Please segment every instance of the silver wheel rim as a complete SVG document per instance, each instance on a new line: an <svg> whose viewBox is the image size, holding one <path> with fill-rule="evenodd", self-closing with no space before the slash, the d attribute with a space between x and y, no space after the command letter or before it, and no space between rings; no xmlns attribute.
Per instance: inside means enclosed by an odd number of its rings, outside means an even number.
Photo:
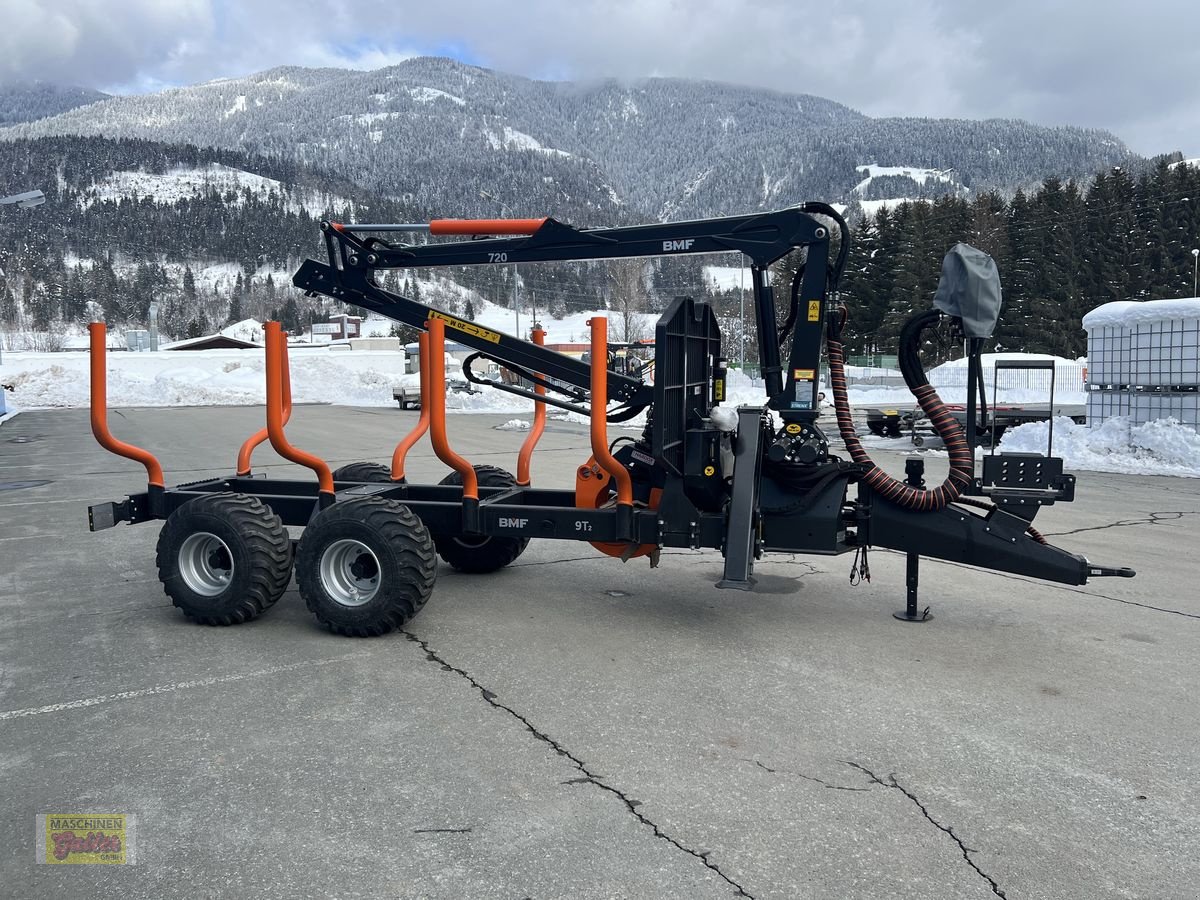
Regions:
<svg viewBox="0 0 1200 900"><path fill-rule="evenodd" d="M331 599L343 606L356 607L366 604L376 595L380 586L380 567L377 557L365 543L351 539L341 539L330 544L322 554L319 567L321 581Z"/></svg>
<svg viewBox="0 0 1200 900"><path fill-rule="evenodd" d="M226 590L232 581L234 567L230 548L221 538L209 532L196 532L185 540L179 549L179 568L181 577L188 588L197 594L208 597L217 596Z"/></svg>

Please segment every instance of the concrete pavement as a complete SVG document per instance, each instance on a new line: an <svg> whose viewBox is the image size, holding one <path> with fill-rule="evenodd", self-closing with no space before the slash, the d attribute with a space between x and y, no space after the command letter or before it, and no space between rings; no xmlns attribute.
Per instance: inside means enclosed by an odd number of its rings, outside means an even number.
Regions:
<svg viewBox="0 0 1200 900"><path fill-rule="evenodd" d="M1037 525L1057 543L1107 564L1135 566L1140 576L1069 588L925 561L923 595L937 619L920 627L895 622L889 612L903 605L903 557L873 553L871 585L849 586L849 558L769 558L759 564L760 592L718 592L719 554L668 550L659 570L602 557L585 544L536 542L511 568L489 576L466 576L442 566L432 600L406 633L368 641L338 638L319 629L293 588L259 621L228 629L191 625L163 596L153 566L154 524L86 533L86 505L145 487L139 468L96 447L83 410L22 413L0 432L0 778L8 814L0 825L0 894L16 897L498 897L1014 898L1195 897L1200 874L1196 667L1200 652L1200 596L1192 566L1200 536L1200 481L1079 473L1079 501L1044 512ZM114 410L113 432L160 453L172 482L231 472L238 441L260 424L260 409ZM34 816L64 812L128 812L139 817L136 867L35 865ZM293 442L336 463L385 459L414 412L300 406L288 429ZM512 467L523 434L493 430L510 416L455 416L449 421L456 448L471 460ZM554 422L535 460L535 483L567 487L588 450L583 427ZM411 478L436 480L446 472L424 444L409 465ZM308 475L259 449L272 474Z"/></svg>

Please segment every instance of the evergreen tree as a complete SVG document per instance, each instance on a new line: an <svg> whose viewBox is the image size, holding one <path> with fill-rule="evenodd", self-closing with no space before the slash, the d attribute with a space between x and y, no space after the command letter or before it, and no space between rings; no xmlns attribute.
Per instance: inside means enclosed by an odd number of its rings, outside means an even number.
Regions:
<svg viewBox="0 0 1200 900"><path fill-rule="evenodd" d="M287 332L293 334L299 334L303 329L301 321L299 308L295 297L289 297L284 305L280 318L282 328Z"/></svg>

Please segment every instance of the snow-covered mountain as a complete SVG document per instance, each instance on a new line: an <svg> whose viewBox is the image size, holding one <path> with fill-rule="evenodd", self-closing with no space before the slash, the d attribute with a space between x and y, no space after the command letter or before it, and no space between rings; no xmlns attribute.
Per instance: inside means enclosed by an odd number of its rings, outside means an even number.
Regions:
<svg viewBox="0 0 1200 900"><path fill-rule="evenodd" d="M86 88L63 86L37 81L0 84L0 125L4 125L37 120L109 98L108 94Z"/></svg>
<svg viewBox="0 0 1200 900"><path fill-rule="evenodd" d="M682 218L778 207L813 199L850 202L1029 186L1048 176L1084 176L1135 157L1108 132L1041 127L1010 120L873 119L824 98L685 79L582 83L537 81L438 58L419 58L373 72L289 67L145 95L120 97L0 129L0 139L70 134L132 137L248 151L305 163L437 215L553 213L582 224L653 218Z"/></svg>

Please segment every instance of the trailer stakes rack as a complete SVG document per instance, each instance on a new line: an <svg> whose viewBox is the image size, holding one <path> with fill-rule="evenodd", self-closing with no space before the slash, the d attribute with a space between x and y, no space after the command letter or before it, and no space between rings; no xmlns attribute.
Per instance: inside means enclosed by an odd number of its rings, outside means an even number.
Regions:
<svg viewBox="0 0 1200 900"><path fill-rule="evenodd" d="M160 578L173 603L198 622L229 625L254 618L278 600L295 574L301 595L318 620L335 632L368 637L400 627L429 599L436 577L436 556L464 572L490 573L516 560L532 538L587 541L602 553L624 560L647 556L653 567L663 546L721 550L726 562L718 587L752 590L754 560L771 551L831 555L886 546L909 554L907 621L928 620L917 608L917 560L924 555L1071 584L1104 575L1133 575L1131 570L1102 567L1046 543L1030 524L1039 507L1073 499L1074 482L1057 459L1003 453L984 458L981 477L961 429L929 385L912 349L904 377L951 453L951 475L940 487L925 489L921 461L910 461L905 482L897 481L870 462L851 426L839 333L847 312L835 292L850 240L845 223L830 206L815 204L757 215L610 229L576 229L552 219L463 221L436 220L428 232L485 238L408 246L376 236L427 226L322 224L329 262L306 261L294 277L295 286L378 312L421 329L421 411L415 426L392 450L391 466L359 462L333 471L322 459L291 444L285 431L292 409L286 339L277 322L266 323L266 426L241 444L234 475L168 487L154 455L112 437L107 424L104 323L90 326L92 431L105 449L146 466L147 491L89 508L90 529L165 519L156 551ZM655 326L655 383L610 368L606 318L591 318L588 362L547 349L540 331L527 341L487 329L378 288L376 269L648 256L725 251L750 256L766 398L764 405L738 407L735 423L712 412L724 400L725 362L717 319L707 304L684 297L672 301ZM444 352L447 328L481 357L516 372L522 385L482 382L532 399L535 423L518 454L516 476L494 466L474 465L452 448L446 422ZM533 487L530 461L544 429L547 403L576 410L588 416L591 456L576 467L574 491ZM836 457L816 420L822 338L827 349L838 425L852 459ZM450 474L435 486L408 482L405 457L425 433ZM314 481L264 478L252 473L252 451L267 441L280 455L314 472ZM796 247L807 257L792 281L789 316L779 324L768 268ZM643 434L609 441L608 423L628 420L646 410ZM921 330L943 314L933 311L913 317L901 338L906 347L919 347ZM298 542L288 537L287 525L305 528ZM834 257L829 222L841 233Z"/></svg>

